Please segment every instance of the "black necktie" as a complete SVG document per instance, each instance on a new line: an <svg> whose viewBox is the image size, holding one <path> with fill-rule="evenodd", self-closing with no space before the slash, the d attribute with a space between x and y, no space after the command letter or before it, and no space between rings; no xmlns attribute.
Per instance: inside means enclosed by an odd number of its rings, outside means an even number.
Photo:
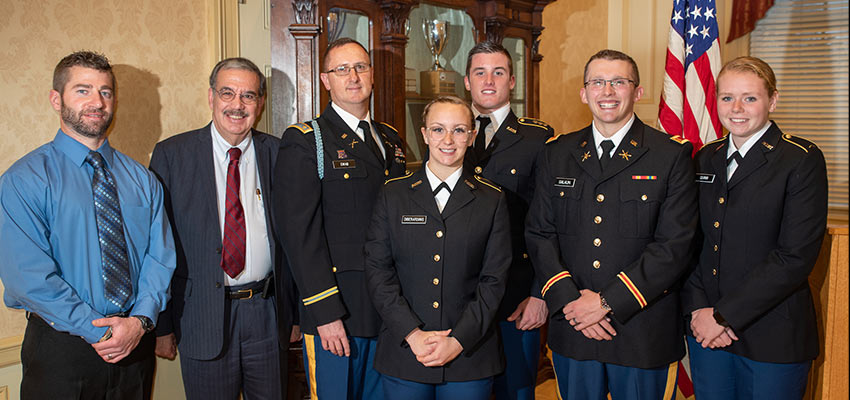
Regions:
<svg viewBox="0 0 850 400"><path fill-rule="evenodd" d="M446 182L441 182L437 187L437 188L433 190L433 195L435 196L443 189L444 189L450 193L448 194L451 194L451 190L447 184Z"/></svg>
<svg viewBox="0 0 850 400"><path fill-rule="evenodd" d="M738 167L742 164L743 158L738 151L735 151L727 160L727 166L733 161L731 160L735 160L737 164Z"/></svg>
<svg viewBox="0 0 850 400"><path fill-rule="evenodd" d="M365 120L361 120L357 126L362 130L364 136L364 140L367 146L380 161L384 161L383 156L372 134L369 123Z"/></svg>
<svg viewBox="0 0 850 400"><path fill-rule="evenodd" d="M610 151L614 148L614 144L612 140L603 140L600 144L602 148L602 154L600 159L600 163L603 170L605 169L611 159Z"/></svg>
<svg viewBox="0 0 850 400"><path fill-rule="evenodd" d="M477 154L483 154L486 149L486 127L490 124L491 120L488 114L481 114L476 118L479 122L479 126L477 131L477 135L474 144L475 149Z"/></svg>

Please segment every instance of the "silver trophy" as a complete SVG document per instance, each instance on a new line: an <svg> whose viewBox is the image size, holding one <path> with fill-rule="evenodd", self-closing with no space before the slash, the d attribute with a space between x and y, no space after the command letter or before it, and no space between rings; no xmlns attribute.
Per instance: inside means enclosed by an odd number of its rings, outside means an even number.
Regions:
<svg viewBox="0 0 850 400"><path fill-rule="evenodd" d="M443 71L445 70L439 62L439 57L445 45L448 27L448 21L442 20L424 20L422 27L426 43L430 50L434 58L434 63L430 71Z"/></svg>

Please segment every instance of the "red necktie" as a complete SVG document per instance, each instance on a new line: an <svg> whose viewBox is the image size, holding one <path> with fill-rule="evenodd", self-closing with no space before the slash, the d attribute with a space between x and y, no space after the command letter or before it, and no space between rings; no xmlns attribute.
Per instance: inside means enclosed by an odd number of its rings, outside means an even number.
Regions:
<svg viewBox="0 0 850 400"><path fill-rule="evenodd" d="M241 155L241 150L237 148L232 148L228 151L230 158L227 174L227 181L226 202L221 267L232 279L241 273L245 266L246 236L244 213L239 197L240 187L239 159Z"/></svg>

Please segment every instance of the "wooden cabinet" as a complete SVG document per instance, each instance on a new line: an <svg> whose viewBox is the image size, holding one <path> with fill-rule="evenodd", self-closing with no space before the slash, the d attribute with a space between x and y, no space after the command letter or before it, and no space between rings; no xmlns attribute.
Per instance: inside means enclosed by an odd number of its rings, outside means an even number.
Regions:
<svg viewBox="0 0 850 400"><path fill-rule="evenodd" d="M514 94L512 101L520 114L535 117L539 112L539 62L543 59L537 50L542 29L542 11L544 6L554 0L447 0L422 2L417 0L273 0L271 4L272 48L271 106L273 131L278 135L293 122L292 115L299 121L310 119L320 112L328 102L328 94L321 86L319 78L321 57L329 39L329 31L338 29L339 19L328 19L330 11L344 10L348 13L366 17L367 25L358 29L356 35L361 36L365 30L374 68L374 81L372 114L374 119L386 122L397 128L408 147L415 146L416 137L410 137L417 127L411 126L419 119L407 106L425 101L421 96L411 96L406 89L406 50L410 36L422 36L421 28L409 22L411 11L424 6L457 10L468 15L469 27L456 32L449 40L462 40L476 42L487 39L501 43L508 38L512 48L519 46L521 51L522 91ZM294 108L294 112L279 112L276 110L290 110ZM465 71L455 71L462 75Z"/></svg>

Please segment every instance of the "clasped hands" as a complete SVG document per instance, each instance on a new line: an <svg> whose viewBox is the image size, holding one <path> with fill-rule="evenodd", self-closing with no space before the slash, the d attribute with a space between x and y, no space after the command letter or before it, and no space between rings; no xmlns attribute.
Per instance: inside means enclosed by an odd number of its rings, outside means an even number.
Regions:
<svg viewBox="0 0 850 400"><path fill-rule="evenodd" d="M714 317L714 307L707 307L692 311L690 326L697 342L704 348L709 347L713 349L725 347L731 345L733 341L737 341L738 338L730 327L725 327L717 323Z"/></svg>
<svg viewBox="0 0 850 400"><path fill-rule="evenodd" d="M565 317L575 329L583 334L588 338L598 340L612 340L617 334L610 322L610 318L606 316L609 312L601 307L600 297L598 293L587 289L581 289L579 298L572 301L563 307L563 312Z"/></svg>
<svg viewBox="0 0 850 400"><path fill-rule="evenodd" d="M432 367L443 366L457 357L462 352L463 347L455 337L449 336L451 329L440 331L425 331L416 327L405 339L416 358L420 363L427 367Z"/></svg>
<svg viewBox="0 0 850 400"><path fill-rule="evenodd" d="M145 333L140 320L134 317L108 317L92 320L92 325L98 327L106 327L111 329L111 337L103 341L91 344L98 354L105 361L109 363L117 363L131 353Z"/></svg>

